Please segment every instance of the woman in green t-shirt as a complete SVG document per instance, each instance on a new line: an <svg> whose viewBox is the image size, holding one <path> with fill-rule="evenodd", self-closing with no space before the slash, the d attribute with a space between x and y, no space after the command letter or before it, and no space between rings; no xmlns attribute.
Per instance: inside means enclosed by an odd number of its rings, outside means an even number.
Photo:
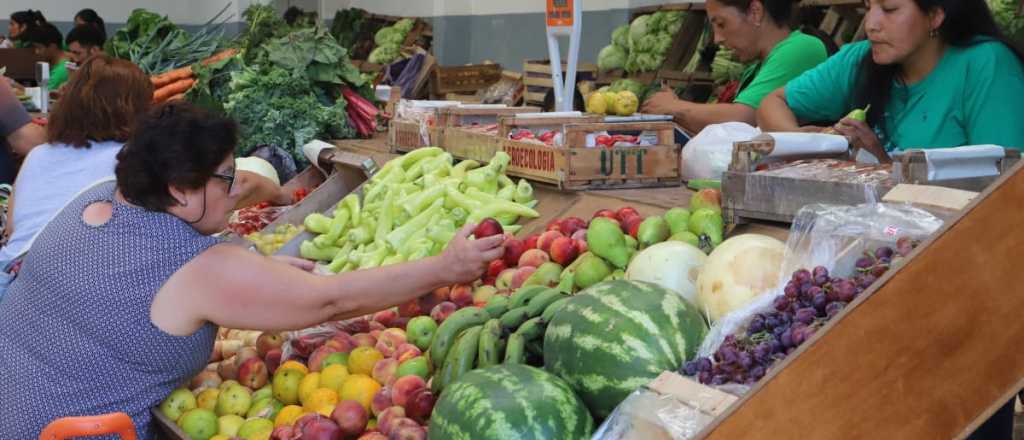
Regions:
<svg viewBox="0 0 1024 440"><path fill-rule="evenodd" d="M914 148L940 148L985 144L1024 149L1024 126L1019 119L1024 112L1024 56L1004 38L984 0L870 0L864 23L868 41L850 44L824 63L800 76L766 97L758 113L759 125L765 131L821 131L820 127L799 127L802 122L840 120L833 128L837 132L850 138L852 146L870 154L881 162L891 162L890 151ZM852 110L868 107L866 122L842 117Z"/></svg>
<svg viewBox="0 0 1024 440"><path fill-rule="evenodd" d="M696 133L711 124L735 121L755 124L756 111L764 97L793 78L824 61L828 56L825 45L819 38L792 30L791 23L797 1L791 0L706 0L706 10L714 31L715 43L731 49L741 63L753 63L742 76L738 96L730 103L701 104L682 100L669 90L658 92L646 101L642 108L643 113L670 114L686 130Z"/></svg>

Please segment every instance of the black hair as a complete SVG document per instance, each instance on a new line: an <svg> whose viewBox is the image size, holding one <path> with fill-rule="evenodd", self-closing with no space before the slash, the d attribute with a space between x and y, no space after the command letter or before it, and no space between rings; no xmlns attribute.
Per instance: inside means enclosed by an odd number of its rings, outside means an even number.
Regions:
<svg viewBox="0 0 1024 440"><path fill-rule="evenodd" d="M106 39L106 29L104 20L98 15L96 11L90 8L80 10L75 16L75 20L80 19L87 24L92 25L98 29L102 35L104 42Z"/></svg>
<svg viewBox="0 0 1024 440"><path fill-rule="evenodd" d="M185 102L171 102L153 108L139 120L129 140L118 154L115 174L121 194L130 202L152 211L162 212L177 202L169 192L169 186L193 189L201 188L210 180L220 164L233 153L238 137L238 127L234 119L209 112Z"/></svg>
<svg viewBox="0 0 1024 440"><path fill-rule="evenodd" d="M89 24L77 26L70 31L65 38L65 43L69 45L74 42L76 42L83 46L103 47L105 42L105 36L96 26Z"/></svg>
<svg viewBox="0 0 1024 440"><path fill-rule="evenodd" d="M19 40L33 44L39 44L48 47L51 45L62 47L63 38L59 30L53 25L49 23L44 23L28 29L25 33L26 35Z"/></svg>
<svg viewBox="0 0 1024 440"><path fill-rule="evenodd" d="M1024 55L1003 33L995 21L985 0L913 0L918 8L926 13L936 8L941 8L946 16L937 31L938 35L946 44L956 47L968 47L983 43L996 41L1007 46L1016 56L1019 61L1024 63ZM869 51L864 57L860 66L854 99L855 108L863 108L870 105L867 117L868 124L886 132L884 117L894 82L899 81L900 64L880 65L875 63ZM986 37L981 40L975 37Z"/></svg>
<svg viewBox="0 0 1024 440"><path fill-rule="evenodd" d="M33 27L47 23L46 19L40 11L28 9L30 10L19 11L15 12L10 15L10 20L24 26Z"/></svg>
<svg viewBox="0 0 1024 440"><path fill-rule="evenodd" d="M287 9L284 14L283 17L285 21L288 25L294 25L297 20L304 14L304 11L298 7L292 6Z"/></svg>
<svg viewBox="0 0 1024 440"><path fill-rule="evenodd" d="M794 23L798 4L801 0L760 0L767 14L774 23L783 28L789 28ZM723 4L737 9L745 13L748 11L753 0L716 0Z"/></svg>

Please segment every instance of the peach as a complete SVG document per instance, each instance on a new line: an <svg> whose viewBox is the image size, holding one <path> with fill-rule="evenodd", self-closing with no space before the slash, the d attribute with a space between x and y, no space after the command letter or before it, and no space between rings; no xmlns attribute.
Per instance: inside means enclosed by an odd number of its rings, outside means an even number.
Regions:
<svg viewBox="0 0 1024 440"><path fill-rule="evenodd" d="M402 417L392 420L390 426L389 439L414 440L426 440L425 433L416 421L406 417Z"/></svg>
<svg viewBox="0 0 1024 440"><path fill-rule="evenodd" d="M497 259L490 262L488 266L487 270L484 276L486 278L495 278L504 270L508 268L508 267L505 261L501 259Z"/></svg>
<svg viewBox="0 0 1024 440"><path fill-rule="evenodd" d="M431 310L430 317L440 324L459 308L455 303L449 302L442 302L435 307Z"/></svg>
<svg viewBox="0 0 1024 440"><path fill-rule="evenodd" d="M559 237L551 245L550 253L553 261L563 266L566 266L573 262L578 255L578 250L575 242L572 238L566 237Z"/></svg>
<svg viewBox="0 0 1024 440"><path fill-rule="evenodd" d="M412 300L402 304L398 306L398 311L400 316L405 317L413 317L418 316L422 314L422 310L420 306L419 300Z"/></svg>
<svg viewBox="0 0 1024 440"><path fill-rule="evenodd" d="M379 413L377 417L378 425L378 429L385 434L389 434L393 426L393 422L397 420L406 418L406 414L405 409L399 406L392 406Z"/></svg>
<svg viewBox="0 0 1024 440"><path fill-rule="evenodd" d="M337 352L336 348L325 345L316 349L308 359L307 365L312 372L317 372L321 370L323 361L331 354Z"/></svg>
<svg viewBox="0 0 1024 440"><path fill-rule="evenodd" d="M344 400L337 405L331 415L331 417L338 425L341 429L342 435L346 437L351 437L362 434L365 430L368 422L369 416L362 404L353 400Z"/></svg>
<svg viewBox="0 0 1024 440"><path fill-rule="evenodd" d="M432 391L426 388L422 388L413 393L407 402L406 405L408 415L415 420L422 422L429 418L435 403L435 399Z"/></svg>
<svg viewBox="0 0 1024 440"><path fill-rule="evenodd" d="M588 223L582 219L578 217L568 217L561 220L559 229L561 233L567 236L571 236L581 229L585 229Z"/></svg>
<svg viewBox="0 0 1024 440"><path fill-rule="evenodd" d="M341 332L339 331L326 341L323 346L332 348L337 352L347 353L357 346L357 344L351 335L345 332Z"/></svg>
<svg viewBox="0 0 1024 440"><path fill-rule="evenodd" d="M589 246L586 240L584 239L582 240L575 240L575 245L577 249L577 253L581 255L588 252L589 250Z"/></svg>
<svg viewBox="0 0 1024 440"><path fill-rule="evenodd" d="M377 339L369 333L360 333L353 336L352 337L357 347L373 347L376 345Z"/></svg>
<svg viewBox="0 0 1024 440"><path fill-rule="evenodd" d="M274 349L269 351L264 359L264 361L268 369L268 374L273 374L281 363L282 358L283 354L281 349Z"/></svg>
<svg viewBox="0 0 1024 440"><path fill-rule="evenodd" d="M556 231L560 232L561 227L561 223L560 219L556 218L551 220L547 223L547 224L545 228L545 232L552 231Z"/></svg>
<svg viewBox="0 0 1024 440"><path fill-rule="evenodd" d="M393 309L389 309L378 312L374 314L372 319L377 322L387 327L391 327L394 321L398 318L398 314L397 310Z"/></svg>
<svg viewBox="0 0 1024 440"><path fill-rule="evenodd" d="M399 362L395 359L391 358L383 358L374 365L372 372L372 376L378 383L386 385L394 381Z"/></svg>
<svg viewBox="0 0 1024 440"><path fill-rule="evenodd" d="M623 207L616 211L615 215L618 220L623 222L627 219L633 217L637 217L640 215L636 209L626 206L628 207Z"/></svg>
<svg viewBox="0 0 1024 440"><path fill-rule="evenodd" d="M558 238L566 236L558 231L547 231L540 236L537 243L537 248L545 252L549 252L551 244Z"/></svg>
<svg viewBox="0 0 1024 440"><path fill-rule="evenodd" d="M412 358L422 355L422 351L415 345L407 342L400 345L397 349L394 356L398 361L400 363Z"/></svg>
<svg viewBox="0 0 1024 440"><path fill-rule="evenodd" d="M378 390L373 397L371 404L371 410L374 416L380 416L384 410L395 405L392 400L390 387L385 386Z"/></svg>
<svg viewBox="0 0 1024 440"><path fill-rule="evenodd" d="M537 270L537 267L527 266L523 266L518 269L513 277L512 282L510 286L511 289L517 289L522 286L525 281Z"/></svg>
<svg viewBox="0 0 1024 440"><path fill-rule="evenodd" d="M516 271L516 268L510 268L501 272L495 281L495 286L499 289L506 289L510 288L512 279Z"/></svg>
<svg viewBox="0 0 1024 440"><path fill-rule="evenodd" d="M265 358L267 353L271 350L281 348L285 341L283 334L278 332L264 332L257 338L256 345L256 349L258 354L261 358Z"/></svg>
<svg viewBox="0 0 1024 440"><path fill-rule="evenodd" d="M473 297L473 293L472 288L468 285L461 284L453 286L451 293L451 301L461 308L467 306L472 303Z"/></svg>
<svg viewBox="0 0 1024 440"><path fill-rule="evenodd" d="M446 286L433 290L430 295L438 300L438 302L448 301L450 298L450 294L451 286Z"/></svg>
<svg viewBox="0 0 1024 440"><path fill-rule="evenodd" d="M362 435L356 440L388 440L387 436L379 432L373 431L369 431Z"/></svg>
<svg viewBox="0 0 1024 440"><path fill-rule="evenodd" d="M196 375L190 382L190 390L195 391L210 388L218 388L222 381L222 379L216 371L203 371Z"/></svg>
<svg viewBox="0 0 1024 440"><path fill-rule="evenodd" d="M236 356L236 361L237 365L240 365L249 359L259 357L257 350L253 347L242 347Z"/></svg>
<svg viewBox="0 0 1024 440"><path fill-rule="evenodd" d="M495 286L483 285L474 290L472 297L472 301L474 305L480 306L485 305L488 300L496 294L498 290Z"/></svg>
<svg viewBox="0 0 1024 440"><path fill-rule="evenodd" d="M236 362L236 357L231 357L222 361L221 361L218 367L218 373L223 380L236 380L238 377L238 366Z"/></svg>
<svg viewBox="0 0 1024 440"><path fill-rule="evenodd" d="M587 229L586 228L582 228L573 233L570 237L571 238L575 240L586 240Z"/></svg>
<svg viewBox="0 0 1024 440"><path fill-rule="evenodd" d="M239 383L251 389L258 389L267 384L269 375L267 367L263 360L257 357L253 357L243 362L238 368L238 379Z"/></svg>
<svg viewBox="0 0 1024 440"><path fill-rule="evenodd" d="M512 267L517 265L522 254L527 250L527 246L526 242L514 238L506 241L505 244L505 250L502 259L506 266L507 267Z"/></svg>
<svg viewBox="0 0 1024 440"><path fill-rule="evenodd" d="M392 357L396 352L399 346L407 342L407 336L404 330L396 328L393 328L382 331L377 339L377 342L374 347L386 357Z"/></svg>
<svg viewBox="0 0 1024 440"><path fill-rule="evenodd" d="M519 261L518 266L519 268L526 267L537 267L546 262L550 261L550 257L546 251L538 249L532 249L523 253Z"/></svg>
<svg viewBox="0 0 1024 440"><path fill-rule="evenodd" d="M388 327L376 321L371 320L367 322L371 333L372 335L372 331L378 330L382 331L388 328Z"/></svg>
<svg viewBox="0 0 1024 440"><path fill-rule="evenodd" d="M410 375L401 377L395 381L392 387L392 399L395 404L408 410L407 404L414 393L419 390L426 388L426 383L423 378L416 375Z"/></svg>
<svg viewBox="0 0 1024 440"><path fill-rule="evenodd" d="M540 234L534 234L529 236L524 240L525 250L536 249L537 247L537 243Z"/></svg>

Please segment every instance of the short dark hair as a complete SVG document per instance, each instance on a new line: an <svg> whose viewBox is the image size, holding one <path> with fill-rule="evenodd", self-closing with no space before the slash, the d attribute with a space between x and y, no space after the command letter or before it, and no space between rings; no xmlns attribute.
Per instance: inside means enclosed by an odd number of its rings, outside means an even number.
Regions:
<svg viewBox="0 0 1024 440"><path fill-rule="evenodd" d="M104 20L96 13L96 11L90 8L80 10L75 16L75 20L80 19L87 24L92 25L101 33L104 41L106 40L106 29Z"/></svg>
<svg viewBox="0 0 1024 440"><path fill-rule="evenodd" d="M797 4L801 0L760 0L764 7L767 14L774 23L781 27L786 28L791 27L795 20ZM733 7L743 12L747 12L753 0L716 0L727 6Z"/></svg>
<svg viewBox="0 0 1024 440"><path fill-rule="evenodd" d="M85 61L75 74L70 77L63 95L51 113L47 126L47 134L49 142L60 143L79 148L88 148L91 141L103 142L108 141L126 142L138 118L146 112L152 100L153 86L148 76L137 66L129 61L102 55L97 55Z"/></svg>
<svg viewBox="0 0 1024 440"><path fill-rule="evenodd" d="M30 43L42 45L46 47L53 46L61 47L63 40L63 38L59 30L53 25L49 23L44 23L35 27L31 27L25 32L26 36L20 40Z"/></svg>
<svg viewBox="0 0 1024 440"><path fill-rule="evenodd" d="M238 128L236 122L230 118L209 112L186 102L176 101L160 105L150 110L139 122L125 147L118 153L115 173L120 191L127 201L150 210L162 212L177 202L168 191L168 185L190 189L201 188L210 180L220 164L233 153L238 140Z"/></svg>
<svg viewBox="0 0 1024 440"><path fill-rule="evenodd" d="M96 47L103 47L105 42L105 36L95 25L89 24L77 26L70 31L65 38L66 45L70 46L70 44L76 42L83 46Z"/></svg>

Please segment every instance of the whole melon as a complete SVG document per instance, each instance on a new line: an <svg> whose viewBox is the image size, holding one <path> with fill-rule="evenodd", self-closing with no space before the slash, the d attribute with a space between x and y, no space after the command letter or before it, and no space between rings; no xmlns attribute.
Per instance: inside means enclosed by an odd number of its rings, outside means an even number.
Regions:
<svg viewBox="0 0 1024 440"><path fill-rule="evenodd" d="M597 420L605 419L618 404L639 387L646 384L666 370L673 371L694 357L709 328L697 308L678 294L652 283L626 280L616 280L596 284L573 297L552 318L545 333L544 346L545 369L564 379L582 399Z"/></svg>
<svg viewBox="0 0 1024 440"><path fill-rule="evenodd" d="M471 371L448 387L437 402L431 416L428 437L433 440L541 440L554 439L575 440L590 439L594 426L592 418L583 403L563 380L543 370L520 364L504 364Z"/></svg>

